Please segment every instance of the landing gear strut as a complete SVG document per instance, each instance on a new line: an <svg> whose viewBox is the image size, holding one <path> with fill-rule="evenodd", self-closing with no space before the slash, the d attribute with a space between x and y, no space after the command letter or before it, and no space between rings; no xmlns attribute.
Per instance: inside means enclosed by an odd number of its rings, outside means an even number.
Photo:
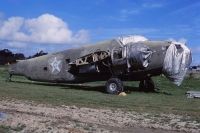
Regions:
<svg viewBox="0 0 200 133"><path fill-rule="evenodd" d="M12 74L9 74L6 79L7 82L10 82L12 77Z"/></svg>
<svg viewBox="0 0 200 133"><path fill-rule="evenodd" d="M118 78L110 78L106 83L106 89L107 93L112 94L118 94L122 92L123 90L123 85L122 81Z"/></svg>
<svg viewBox="0 0 200 133"><path fill-rule="evenodd" d="M146 92L154 92L155 90L155 86L153 81L150 77L144 80L140 81L139 85L139 89Z"/></svg>

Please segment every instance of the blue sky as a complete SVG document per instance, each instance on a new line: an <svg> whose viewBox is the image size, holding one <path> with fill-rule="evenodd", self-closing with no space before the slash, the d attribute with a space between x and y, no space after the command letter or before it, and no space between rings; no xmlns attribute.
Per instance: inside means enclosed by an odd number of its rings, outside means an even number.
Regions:
<svg viewBox="0 0 200 133"><path fill-rule="evenodd" d="M193 55L193 64L200 64L200 1L198 0L78 0L74 1L64 0L55 1L45 0L1 0L0 5L0 49L8 48L16 52L22 52L28 55L30 55L41 50L52 52L61 50L73 47L77 47L86 43L91 43L124 35L129 35L131 34L144 36L151 40L164 40L173 39L179 41L186 41L189 48L192 49Z"/></svg>

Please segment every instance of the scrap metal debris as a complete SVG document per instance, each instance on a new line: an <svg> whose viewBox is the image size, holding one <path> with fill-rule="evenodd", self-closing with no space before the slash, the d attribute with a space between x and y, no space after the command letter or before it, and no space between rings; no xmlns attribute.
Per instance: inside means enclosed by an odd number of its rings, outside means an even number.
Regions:
<svg viewBox="0 0 200 133"><path fill-rule="evenodd" d="M200 91L187 91L186 94L187 98L200 98Z"/></svg>

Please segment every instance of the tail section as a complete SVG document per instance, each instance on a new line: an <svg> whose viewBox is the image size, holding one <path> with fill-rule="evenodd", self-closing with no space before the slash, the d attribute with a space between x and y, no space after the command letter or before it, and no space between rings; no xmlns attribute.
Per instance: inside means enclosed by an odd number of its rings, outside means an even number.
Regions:
<svg viewBox="0 0 200 133"><path fill-rule="evenodd" d="M8 71L9 74L12 75L24 75L25 66L24 63L26 61L22 60L21 61L17 61L16 63L10 65Z"/></svg>

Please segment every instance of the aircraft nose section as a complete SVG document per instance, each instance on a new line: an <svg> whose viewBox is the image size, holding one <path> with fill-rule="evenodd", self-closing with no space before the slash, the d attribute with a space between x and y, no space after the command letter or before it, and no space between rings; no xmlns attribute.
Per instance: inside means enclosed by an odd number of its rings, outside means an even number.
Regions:
<svg viewBox="0 0 200 133"><path fill-rule="evenodd" d="M191 52L187 46L185 44L177 42L172 42L168 49L167 48L166 54L164 59L163 68L163 72L166 77L175 84L179 86L182 82L190 65L192 61L192 57Z"/></svg>

